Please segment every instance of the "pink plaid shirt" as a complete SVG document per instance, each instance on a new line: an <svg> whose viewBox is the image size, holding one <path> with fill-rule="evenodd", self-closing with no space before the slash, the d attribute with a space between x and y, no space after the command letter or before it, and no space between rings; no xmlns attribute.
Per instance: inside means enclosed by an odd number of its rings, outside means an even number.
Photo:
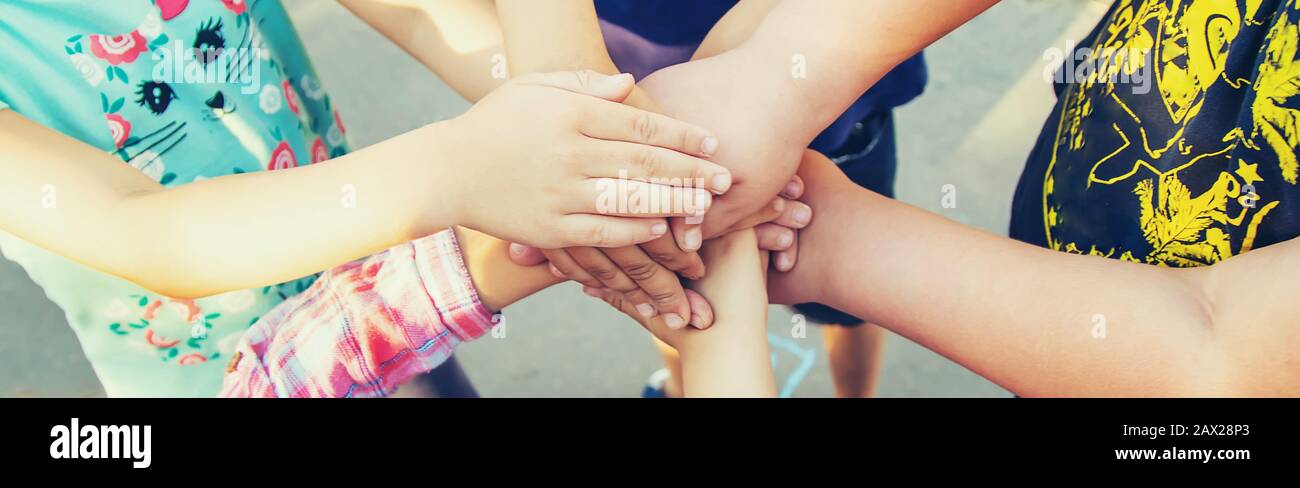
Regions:
<svg viewBox="0 0 1300 488"><path fill-rule="evenodd" d="M325 271L309 289L279 305L250 328L236 348L220 395L224 397L365 397L390 395L398 385L414 376L429 371L448 359L458 344L478 338L494 326L494 314L482 305L464 263L453 231L449 230Z"/></svg>

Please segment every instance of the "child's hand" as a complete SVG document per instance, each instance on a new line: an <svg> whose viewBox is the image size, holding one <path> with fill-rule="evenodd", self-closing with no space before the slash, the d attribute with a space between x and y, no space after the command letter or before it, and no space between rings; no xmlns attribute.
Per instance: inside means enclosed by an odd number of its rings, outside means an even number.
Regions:
<svg viewBox="0 0 1300 488"><path fill-rule="evenodd" d="M707 130L619 103L635 88L631 76L607 76L592 72L563 72L519 77L491 93L464 115L448 123L450 147L458 151L451 174L464 186L449 204L457 206L465 226L509 240L545 248L580 246L612 247L639 244L665 235L670 231L663 216L693 216L710 208L713 194L721 194L731 187L731 174L723 167L702 159L718 151L718 141ZM662 200L644 198L652 192L663 196ZM646 203L667 202L652 209ZM621 186L618 178L632 179Z"/></svg>
<svg viewBox="0 0 1300 488"><path fill-rule="evenodd" d="M683 288L680 278L673 271L662 266L664 255L647 249L647 245L601 250L582 248L549 250L543 251L516 244L510 248L511 259L520 265L531 266L550 261L552 273L561 278L575 280L587 287L621 295L620 303L627 301L637 320L649 319L661 315L689 313L689 321L667 316L663 317L670 328L683 328L687 323L700 330L712 325L714 315L708 301L695 292ZM759 249L776 253L772 259L778 271L786 271L793 267L798 251L798 231L812 221L811 207L795 199L800 198L804 190L803 182L797 176L791 180L782 194L760 210L733 225L726 233L754 229ZM703 277L704 262L694 253L688 253L697 263L701 272L687 279Z"/></svg>
<svg viewBox="0 0 1300 488"><path fill-rule="evenodd" d="M744 229L706 242L699 253L712 272L700 280L688 282L686 294L694 309L705 309L705 296L713 301L714 308L709 310L711 316L714 310L730 319L739 320L741 316L764 316L767 304L765 288L765 271L766 256L757 248L757 238L752 230ZM703 327L695 328L670 327L661 316L647 318L636 310L636 304L627 299L627 295L604 288L583 287L584 293L603 300L631 317L659 339L676 348L681 348L686 337L710 328L714 321L713 316Z"/></svg>

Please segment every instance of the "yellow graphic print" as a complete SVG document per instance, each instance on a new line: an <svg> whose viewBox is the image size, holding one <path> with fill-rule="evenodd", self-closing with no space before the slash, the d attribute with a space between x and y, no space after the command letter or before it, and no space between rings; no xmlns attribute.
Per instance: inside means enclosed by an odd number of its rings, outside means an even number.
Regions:
<svg viewBox="0 0 1300 488"><path fill-rule="evenodd" d="M1268 0L1118 0L1092 47L1093 52L1140 51L1148 55L1128 58L1089 77L1076 80L1064 97L1055 143L1043 182L1043 216L1048 246L1057 250L1161 265L1185 267L1212 264L1252 248L1260 225L1280 202L1256 186L1268 180L1261 173L1295 186L1300 169L1295 152L1300 143L1300 63L1295 63L1297 44L1296 0L1283 0L1278 8L1260 9ZM1135 95L1129 86L1112 82L1114 73L1136 74L1145 69L1155 80L1150 94ZM1141 237L1132 244L1096 237L1101 232L1122 232ZM1088 199L1102 193L1132 199L1122 206ZM1085 231L1114 222L1137 226L1128 230ZM1249 54L1249 69L1230 69L1228 62L1243 60L1242 53Z"/></svg>
<svg viewBox="0 0 1300 488"><path fill-rule="evenodd" d="M1300 111L1282 106L1286 101L1300 93L1300 63L1294 63L1297 51L1297 25L1284 13L1269 34L1265 61L1260 67L1260 72L1256 88L1256 98L1252 108L1254 116L1253 136L1262 137L1278 156L1283 176L1286 182L1296 185L1298 166L1295 151L1300 144Z"/></svg>

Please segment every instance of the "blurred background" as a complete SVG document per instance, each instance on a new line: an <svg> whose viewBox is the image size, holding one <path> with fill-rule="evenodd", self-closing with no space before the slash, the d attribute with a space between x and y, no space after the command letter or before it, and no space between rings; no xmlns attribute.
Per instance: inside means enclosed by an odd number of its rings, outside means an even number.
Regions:
<svg viewBox="0 0 1300 488"><path fill-rule="evenodd" d="M1054 101L1050 85L1044 78L1043 50L1085 37L1110 3L1103 0L1006 0L925 51L931 78L924 96L896 111L899 154L898 196L901 200L1003 236L1008 226L1011 196L1026 157ZM544 291L506 310L507 324L503 338L486 337L461 347L456 357L479 393L489 397L637 397L648 376L662 365L647 333L606 305L581 293L577 285L567 284ZM348 121L349 136L358 148L463 112L469 106L423 67L339 6L323 0L284 0L331 96ZM104 396L62 314L16 264L0 260L0 396ZM1008 392L957 365L892 333L886 343L878 396L965 397L1009 396ZM794 397L825 397L834 394L819 330L811 325L805 338L791 338L791 313L783 307L772 307L769 322L779 387ZM940 204L944 185L957 188L957 207L945 209ZM862 287L890 286L886 283L864 283Z"/></svg>

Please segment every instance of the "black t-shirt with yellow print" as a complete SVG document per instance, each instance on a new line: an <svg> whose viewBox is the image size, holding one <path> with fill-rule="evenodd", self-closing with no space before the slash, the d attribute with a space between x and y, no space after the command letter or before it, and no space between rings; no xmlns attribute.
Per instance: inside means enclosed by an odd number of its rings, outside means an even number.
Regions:
<svg viewBox="0 0 1300 488"><path fill-rule="evenodd" d="M1080 46L1110 63L1078 63L1102 69L1075 70L1057 84L1059 101L1030 156L1015 195L1010 232L1013 238L1059 251L1088 254L1158 265L1185 267L1213 264L1240 253L1300 236L1300 189L1296 151L1300 141L1300 65L1297 60L1298 0L1117 0L1099 26ZM1145 90L1138 81L1144 68L1151 75ZM1144 56L1115 56L1120 52L1142 52Z"/></svg>

